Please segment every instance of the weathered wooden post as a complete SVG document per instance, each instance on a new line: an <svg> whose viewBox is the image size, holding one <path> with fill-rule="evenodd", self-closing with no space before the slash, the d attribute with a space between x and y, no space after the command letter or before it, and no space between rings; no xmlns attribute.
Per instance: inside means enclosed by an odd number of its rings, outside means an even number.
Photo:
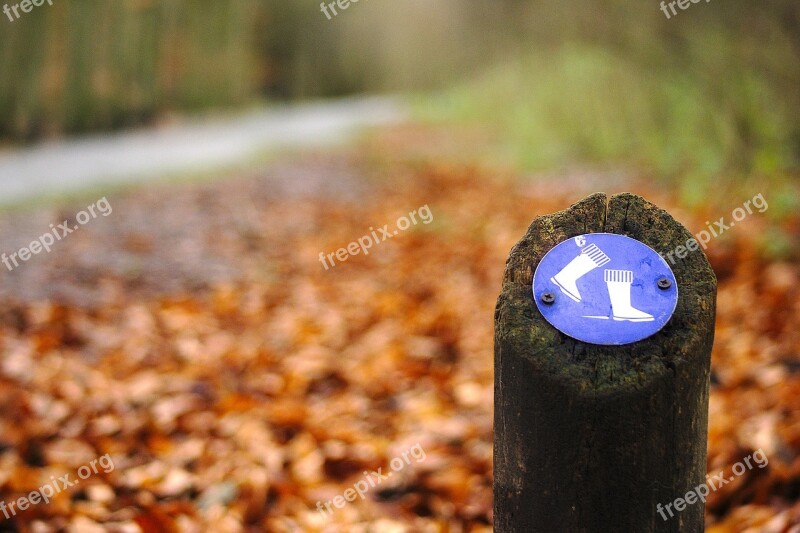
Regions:
<svg viewBox="0 0 800 533"><path fill-rule="evenodd" d="M554 302L568 307L581 296L569 294L580 286L562 279L558 290L535 296L531 281L545 254L561 242L586 234L613 233L636 239L664 256L693 240L691 234L667 213L634 194L622 194L611 197L597 193L559 213L537 218L509 255L495 315L494 525L497 533L624 532L698 532L704 530L704 504L697 497L692 505L684 497L705 481L710 354L714 335L716 279L704 254L696 248L670 265L676 284L674 311L664 327L645 339L615 346L582 342L557 330L539 310ZM597 333L649 323L651 314L634 309L628 314L613 308L609 316L583 316L602 326ZM630 279L603 253L596 274L601 281L604 267L610 294L614 282L640 283ZM671 283L661 278L657 284L665 290ZM593 254L586 248L582 260L587 262ZM684 498L685 505L674 505L676 498ZM548 275L547 282L560 280Z"/></svg>

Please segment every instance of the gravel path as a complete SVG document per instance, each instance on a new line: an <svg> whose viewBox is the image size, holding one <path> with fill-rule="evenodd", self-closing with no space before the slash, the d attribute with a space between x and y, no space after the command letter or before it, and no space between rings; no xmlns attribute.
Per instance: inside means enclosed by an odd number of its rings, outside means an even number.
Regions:
<svg viewBox="0 0 800 533"><path fill-rule="evenodd" d="M137 182L183 172L206 171L231 165L266 150L320 146L345 141L361 128L399 122L406 116L403 106L395 100L383 98L360 98L263 110L225 119L203 121L161 128L87 137L55 143L48 143L16 151L0 152L0 203L11 203L45 194L49 195L78 190L98 185Z"/></svg>

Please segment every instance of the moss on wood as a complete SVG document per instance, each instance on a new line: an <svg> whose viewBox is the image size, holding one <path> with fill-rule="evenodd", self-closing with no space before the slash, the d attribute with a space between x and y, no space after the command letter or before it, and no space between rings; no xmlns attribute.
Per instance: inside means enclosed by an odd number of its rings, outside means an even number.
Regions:
<svg viewBox="0 0 800 533"><path fill-rule="evenodd" d="M716 279L702 251L695 251L671 265L680 289L677 308L669 323L658 333L638 343L621 346L603 346L584 343L566 336L550 325L538 311L531 292L532 274L547 251L564 240L584 233L607 232L631 236L665 255L692 238L691 234L662 209L633 194L621 194L609 198L599 192L561 212L537 218L509 255L495 315L495 526L497 531L702 531L703 506L697 503L665 522L656 512L656 504L668 504L704 480L705 465L709 367L715 315Z"/></svg>

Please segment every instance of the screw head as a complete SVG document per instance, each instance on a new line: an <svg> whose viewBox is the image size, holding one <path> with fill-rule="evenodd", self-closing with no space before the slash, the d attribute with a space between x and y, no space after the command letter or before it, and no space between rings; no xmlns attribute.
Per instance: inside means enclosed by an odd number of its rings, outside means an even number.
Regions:
<svg viewBox="0 0 800 533"><path fill-rule="evenodd" d="M672 286L672 282L667 278L662 278L658 280L657 285L660 289L664 290L668 289Z"/></svg>
<svg viewBox="0 0 800 533"><path fill-rule="evenodd" d="M550 292L546 292L541 295L541 300L544 304L548 304L549 305L554 303L555 301L555 295Z"/></svg>

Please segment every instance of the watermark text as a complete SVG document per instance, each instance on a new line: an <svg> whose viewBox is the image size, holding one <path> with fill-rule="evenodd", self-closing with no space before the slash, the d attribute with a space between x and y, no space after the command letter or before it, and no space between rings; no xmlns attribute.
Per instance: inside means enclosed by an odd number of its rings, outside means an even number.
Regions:
<svg viewBox="0 0 800 533"><path fill-rule="evenodd" d="M742 206L733 210L731 214L732 221L726 221L725 217L721 217L715 222L706 221L707 229L702 230L683 244L678 246L667 254L660 254L671 263L669 264L675 265L676 259L683 259L687 257L689 253L697 250L701 247L705 250L712 239L718 237L735 226L736 223L744 220L748 215L753 214L753 207L760 213L764 213L769 207L767 202L762 193L760 193L751 199L744 202Z"/></svg>
<svg viewBox="0 0 800 533"><path fill-rule="evenodd" d="M106 216L112 213L113 209L107 199L104 197L75 215L76 225L70 226L69 221L65 220L59 224L50 224L50 231L43 234L33 241L29 245L9 254L4 253L0 254L0 260L10 272L20 266L20 261L24 262L29 260L34 255L38 254L43 251L50 252L53 245L78 229L99 215Z"/></svg>
<svg viewBox="0 0 800 533"><path fill-rule="evenodd" d="M318 501L316 505L317 509L323 517L328 518L336 510L331 507L340 509L359 498L363 500L371 489L377 487L385 480L389 479L395 472L399 472L411 463L412 458L418 463L426 459L426 454L421 445L418 443L391 460L389 465L391 470L384 473L381 467L376 471L362 473L364 478L358 481L354 485L325 503Z"/></svg>
<svg viewBox="0 0 800 533"><path fill-rule="evenodd" d="M70 480L70 474L58 477L50 476L51 481L41 486L37 489L8 503L0 500L0 510L7 520L16 515L18 511L25 511L32 505L42 503L49 504L51 498L64 490L79 484L80 480L84 480L99 472L98 463L105 474L114 470L115 466L113 460L109 454L105 454L78 468L76 473L78 479Z"/></svg>
<svg viewBox="0 0 800 533"><path fill-rule="evenodd" d="M41 7L46 1L48 5L53 6L52 0L23 0L20 2L12 5L4 4L3 11L12 23L13 22L21 17L20 10L24 13L30 13L34 7Z"/></svg>
<svg viewBox="0 0 800 533"><path fill-rule="evenodd" d="M406 230L420 222L426 225L433 221L433 215L429 207L425 205L397 219L393 229L387 224L377 229L369 227L370 234L364 236L333 252L326 254L320 251L319 260L326 270L336 265L335 259L343 263L348 260L350 256L354 256L360 253L367 255L372 247L398 235L402 231Z"/></svg>
<svg viewBox="0 0 800 533"><path fill-rule="evenodd" d="M678 497L674 501L662 506L662 504L657 504L656 509L664 521L675 516L672 509L674 507L676 513L682 512L688 505L692 505L700 501L705 503L707 496L721 487L733 481L736 477L740 477L746 472L753 469L753 465L752 460L758 468L762 469L768 465L768 458L761 448L749 455L741 461L736 463L732 467L732 471L734 475L726 478L722 470L712 476L712 474L706 475L706 482L701 484L690 490L682 497Z"/></svg>

